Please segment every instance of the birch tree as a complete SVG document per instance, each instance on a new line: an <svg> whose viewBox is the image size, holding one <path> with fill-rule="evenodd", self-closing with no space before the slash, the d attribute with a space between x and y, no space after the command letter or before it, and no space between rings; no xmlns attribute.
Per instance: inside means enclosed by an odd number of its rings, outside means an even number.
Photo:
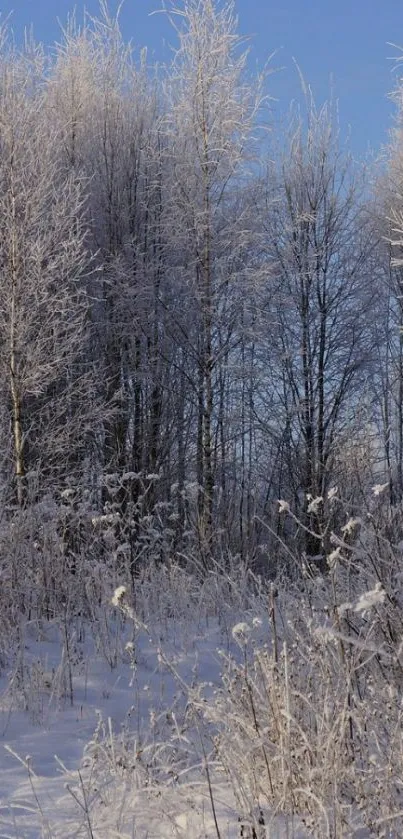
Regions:
<svg viewBox="0 0 403 839"><path fill-rule="evenodd" d="M149 439L156 436L157 392L149 382L158 378L156 325L159 315L154 310L158 296L161 273L158 216L161 212L161 149L157 126L158 102L154 81L149 78L144 53L137 63L130 46L126 45L120 32L118 18L111 17L105 4L101 4L101 17L87 19L82 31L72 26L66 30L64 42L60 48L52 86L52 92L56 117L63 137L62 152L67 165L75 165L88 179L88 224L99 270L96 283L92 285L93 297L99 302L93 308L95 350L103 366L106 397L120 407L105 425L104 459L111 468L140 471L147 468L146 460L155 461L156 445ZM148 379L145 393L145 374Z"/></svg>
<svg viewBox="0 0 403 839"><path fill-rule="evenodd" d="M2 426L3 446L9 465L3 464L5 475L12 473L15 497L20 506L24 501L30 481L36 491L66 478L70 471L79 468L79 451L84 456L92 395L90 381L86 374L84 361L86 304L81 283L87 264L84 227L81 220L83 201L80 183L62 171L54 154L56 139L51 127L41 117L45 111L43 86L32 86L32 68L26 58L4 50L0 60L0 317L0 372L3 396L10 419Z"/></svg>
<svg viewBox="0 0 403 839"><path fill-rule="evenodd" d="M337 128L328 106L318 111L310 102L306 120L297 114L292 116L285 149L278 163L269 166L267 181L268 211L263 235L267 236L267 253L271 269L270 296L267 300L267 316L271 321L273 382L268 385L274 418L266 426L285 434L283 439L287 452L288 486L305 515L307 527L314 531L320 530L321 506L314 510L310 500L325 497L331 482L336 479L337 452L343 441L343 428L347 435L358 403L359 386L367 356L366 328L370 293L368 260L372 245L370 233L362 208L363 180L355 172L349 156L340 149ZM308 554L321 553L320 541L306 534L305 547Z"/></svg>
<svg viewBox="0 0 403 839"><path fill-rule="evenodd" d="M219 437L225 426L220 397L228 369L229 355L236 342L233 317L240 294L238 256L247 246L242 220L241 183L248 170L249 145L260 101L260 89L245 82L246 55L240 48L233 2L219 5L211 1L187 0L182 6L170 6L170 15L179 40L169 81L169 114L166 121L167 138L171 146L172 178L167 237L175 241L177 270L181 269L193 318L188 336L188 350L195 362L194 399L196 428L194 476L199 487L199 529L204 545L209 546L212 538L218 459L218 451L224 452L224 436ZM235 193L238 197L238 217L232 211Z"/></svg>

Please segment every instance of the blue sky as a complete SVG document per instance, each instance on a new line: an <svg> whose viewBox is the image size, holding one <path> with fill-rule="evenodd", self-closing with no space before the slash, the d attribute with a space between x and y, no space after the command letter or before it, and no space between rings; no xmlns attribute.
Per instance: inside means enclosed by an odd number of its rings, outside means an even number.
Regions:
<svg viewBox="0 0 403 839"><path fill-rule="evenodd" d="M252 36L251 61L263 65L268 55L277 50L271 66L282 69L270 78L270 92L278 101L271 106L278 115L285 111L291 98L299 97L299 81L292 58L296 59L306 79L312 86L316 98L319 103L328 96L331 82L339 105L342 132L351 127L351 145L355 155L363 155L370 147L376 151L387 139L393 108L386 96L393 87L396 74L391 57L399 53L386 42L403 46L403 0L289 0L235 0L241 32ZM24 27L33 22L36 38L50 44L58 37L57 17L64 21L75 4L79 18L84 3L67 0L0 0L0 7L3 17L13 10L12 24L17 36L21 36ZM147 45L158 61L169 57L167 43L175 41L163 15L150 16L151 12L160 6L159 0L126 0L121 13L122 31L139 46ZM91 13L98 9L97 0L87 0L86 7Z"/></svg>

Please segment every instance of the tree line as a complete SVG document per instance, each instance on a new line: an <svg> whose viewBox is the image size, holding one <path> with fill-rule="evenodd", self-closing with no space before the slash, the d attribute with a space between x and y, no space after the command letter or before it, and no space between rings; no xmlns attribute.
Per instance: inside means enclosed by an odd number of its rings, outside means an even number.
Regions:
<svg viewBox="0 0 403 839"><path fill-rule="evenodd" d="M303 87L301 107L291 106L284 128L273 127L268 100L270 76L250 73L232 2L186 0L167 9L178 43L168 67L150 67L146 50L136 56L104 4L97 19L88 16L80 28L72 17L52 55L28 39L21 51L3 28L0 55L0 502L5 519L48 500L64 511L66 549L72 552L83 531L82 517L113 526L133 576L140 561L143 533L165 533L166 554L185 557L196 548L203 569L227 552L272 571L290 542L311 558L323 552L327 497L335 484L353 509L374 482L388 482L391 504L401 503L403 491L403 226L401 124L398 117L384 159L366 164L354 161L339 131L336 107L330 102L318 108L308 87ZM306 529L291 528L278 513L278 498L289 501ZM401 116L401 90L396 89L397 114Z"/></svg>

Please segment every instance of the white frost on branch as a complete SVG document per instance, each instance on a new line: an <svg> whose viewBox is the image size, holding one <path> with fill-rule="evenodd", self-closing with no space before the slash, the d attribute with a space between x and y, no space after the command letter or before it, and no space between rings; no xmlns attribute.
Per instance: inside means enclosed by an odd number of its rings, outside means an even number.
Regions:
<svg viewBox="0 0 403 839"><path fill-rule="evenodd" d="M284 500L280 499L278 500L279 508L278 512L281 513L286 513L290 512L290 506L288 502Z"/></svg>
<svg viewBox="0 0 403 839"><path fill-rule="evenodd" d="M387 482L383 484L377 484L372 487L372 491L374 496L378 496L382 494L389 486L389 482Z"/></svg>
<svg viewBox="0 0 403 839"><path fill-rule="evenodd" d="M110 513L105 514L93 517L91 520L93 526L101 525L106 524L116 524L120 519L120 514L117 510L116 512Z"/></svg>
<svg viewBox="0 0 403 839"><path fill-rule="evenodd" d="M120 607L124 598L126 594L127 589L123 584L115 589L111 602L113 606L118 607Z"/></svg>
<svg viewBox="0 0 403 839"><path fill-rule="evenodd" d="M339 545L338 547L329 554L327 558L327 563L330 569L334 568L337 563L340 559L341 549Z"/></svg>
<svg viewBox="0 0 403 839"><path fill-rule="evenodd" d="M357 526L361 525L361 519L351 517L345 525L341 528L341 531L345 537L353 534Z"/></svg>
<svg viewBox="0 0 403 839"><path fill-rule="evenodd" d="M386 594L380 583L378 582L373 590L362 594L354 608L354 611L358 613L362 613L363 615L376 605L382 604L385 600Z"/></svg>
<svg viewBox="0 0 403 839"><path fill-rule="evenodd" d="M307 510L308 513L317 513L320 506L323 502L323 497L321 496L314 498L309 494L307 496L307 500L310 501Z"/></svg>
<svg viewBox="0 0 403 839"><path fill-rule="evenodd" d="M241 622L237 624L232 628L232 635L234 639L240 644L247 644L248 637L251 631L251 627L245 622Z"/></svg>

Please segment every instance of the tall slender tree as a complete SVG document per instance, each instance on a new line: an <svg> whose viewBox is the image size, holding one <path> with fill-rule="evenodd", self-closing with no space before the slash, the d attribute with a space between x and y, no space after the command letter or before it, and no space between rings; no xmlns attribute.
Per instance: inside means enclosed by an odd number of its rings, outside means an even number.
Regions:
<svg viewBox="0 0 403 839"><path fill-rule="evenodd" d="M320 507L310 502L325 495L336 475L337 451L357 400L368 349L367 334L369 256L372 248L370 229L363 212L363 178L355 173L352 160L340 147L337 124L328 105L318 111L308 93L308 110L306 119L298 113L292 113L285 149L279 160L269 166L267 180L267 217L263 229L270 269L269 293L265 311L271 322L272 373L274 377L268 384L274 418L267 425L281 443L286 461L288 490L304 514L307 527L314 532L320 530ZM308 554L321 553L320 541L306 533L305 548Z"/></svg>
<svg viewBox="0 0 403 839"><path fill-rule="evenodd" d="M11 420L2 429L3 449L8 451L16 500L21 506L26 498L28 486L44 488L78 470L85 451L92 396L91 382L84 356L87 339L85 323L87 306L82 279L88 268L83 220L83 196L80 182L74 176L66 173L55 154L56 134L46 119L43 84L33 84L32 63L26 55L19 56L10 48L4 47L0 59L0 219L0 327L1 331L0 366L2 390Z"/></svg>
<svg viewBox="0 0 403 839"><path fill-rule="evenodd" d="M204 545L209 546L213 535L216 482L219 478L218 462L220 457L224 467L226 456L224 407L225 381L228 373L229 355L236 342L233 317L235 301L240 299L238 255L247 248L240 195L243 180L248 170L249 144L260 101L260 89L245 83L246 54L241 51L232 1L219 6L211 1L187 0L181 7L172 5L170 15L180 41L170 76L168 113L165 131L171 145L172 171L170 215L169 223L177 248L177 262L181 268L193 316L187 350L195 361L194 395L196 416L195 475L199 488L199 526ZM233 213L236 194L238 217Z"/></svg>

